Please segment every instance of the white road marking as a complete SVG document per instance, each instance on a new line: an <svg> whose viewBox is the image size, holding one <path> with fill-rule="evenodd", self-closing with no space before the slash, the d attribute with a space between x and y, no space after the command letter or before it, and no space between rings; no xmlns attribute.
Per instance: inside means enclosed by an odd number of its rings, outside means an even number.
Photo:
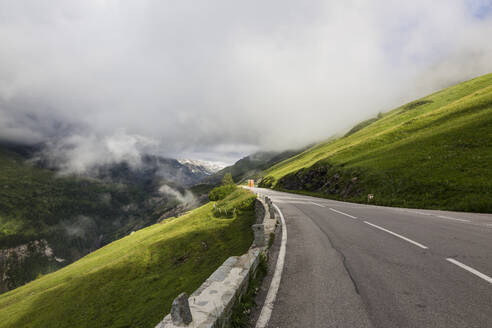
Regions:
<svg viewBox="0 0 492 328"><path fill-rule="evenodd" d="M309 202L317 206L325 208L324 207L326 206L313 202Z"/></svg>
<svg viewBox="0 0 492 328"><path fill-rule="evenodd" d="M424 249L428 249L428 247L412 240L401 235L386 229L374 224L367 221L364 221L364 223L386 232L404 240L417 246Z"/></svg>
<svg viewBox="0 0 492 328"><path fill-rule="evenodd" d="M472 222L469 220L456 218L442 215L437 215L438 218L446 219L451 220L453 220L465 222Z"/></svg>
<svg viewBox="0 0 492 328"><path fill-rule="evenodd" d="M332 208L328 208L331 210L337 213L344 215L353 219L357 219L357 217L351 215L340 211L336 210Z"/></svg>
<svg viewBox="0 0 492 328"><path fill-rule="evenodd" d="M289 204L310 204L313 202L307 201L299 201L283 200L271 200L276 203Z"/></svg>
<svg viewBox="0 0 492 328"><path fill-rule="evenodd" d="M469 220L465 219L461 219L448 216L444 215L439 215L431 213L420 212L416 211L406 211L413 213L426 216L433 216L439 218L450 220L458 221L463 222L472 222Z"/></svg>
<svg viewBox="0 0 492 328"><path fill-rule="evenodd" d="M282 237L281 244L278 257L274 274L262 309L259 317L256 324L256 328L263 328L267 327L269 321L273 310L274 304L280 284L281 279L285 260L286 249L287 235L287 230L284 217L278 206L274 204L274 206L278 212L281 220L282 226Z"/></svg>
<svg viewBox="0 0 492 328"><path fill-rule="evenodd" d="M452 258L447 258L446 260L466 270L475 275L492 284L492 278L470 267Z"/></svg>
<svg viewBox="0 0 492 328"><path fill-rule="evenodd" d="M427 216L432 216L432 214L421 212L413 211L413 213L414 213Z"/></svg>
<svg viewBox="0 0 492 328"><path fill-rule="evenodd" d="M271 196L270 198L275 201L276 200L298 200L309 201L309 199L305 198L296 197L292 197L276 196Z"/></svg>

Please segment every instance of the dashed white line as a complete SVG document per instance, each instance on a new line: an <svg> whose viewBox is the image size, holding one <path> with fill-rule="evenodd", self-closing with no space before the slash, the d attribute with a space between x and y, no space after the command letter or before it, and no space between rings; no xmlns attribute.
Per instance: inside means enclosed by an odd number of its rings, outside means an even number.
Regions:
<svg viewBox="0 0 492 328"><path fill-rule="evenodd" d="M472 222L469 220L456 218L443 215L437 215L438 219L439 218L445 219L458 221L465 222Z"/></svg>
<svg viewBox="0 0 492 328"><path fill-rule="evenodd" d="M404 240L417 246L424 249L428 249L428 247L412 240L401 235L391 231L379 226L374 224L367 221L364 221L364 223L386 232Z"/></svg>
<svg viewBox="0 0 492 328"><path fill-rule="evenodd" d="M274 206L278 212L281 220L282 226L282 237L281 244L277 261L274 274L261 312L256 324L256 328L264 328L268 325L273 309L277 293L279 288L283 270L285 259L286 250L287 234L287 230L284 217L278 206L274 204Z"/></svg>
<svg viewBox="0 0 492 328"><path fill-rule="evenodd" d="M429 213L421 212L413 211L413 213L414 213L426 216L431 216L433 215Z"/></svg>
<svg viewBox="0 0 492 328"><path fill-rule="evenodd" d="M437 215L432 213L428 213L415 211L408 211L415 214L417 214L427 216L433 216L439 218L450 220L458 221L463 222L472 222L469 220L465 219L461 219L448 216L444 215Z"/></svg>
<svg viewBox="0 0 492 328"><path fill-rule="evenodd" d="M351 215L337 210L332 208L329 208L330 210L340 214L344 215L353 219L357 219L357 217Z"/></svg>
<svg viewBox="0 0 492 328"><path fill-rule="evenodd" d="M317 206L322 207L324 208L325 206L311 201L310 203L311 203Z"/></svg>
<svg viewBox="0 0 492 328"><path fill-rule="evenodd" d="M460 262L452 258L447 258L446 260L466 270L475 275L492 284L492 278Z"/></svg>

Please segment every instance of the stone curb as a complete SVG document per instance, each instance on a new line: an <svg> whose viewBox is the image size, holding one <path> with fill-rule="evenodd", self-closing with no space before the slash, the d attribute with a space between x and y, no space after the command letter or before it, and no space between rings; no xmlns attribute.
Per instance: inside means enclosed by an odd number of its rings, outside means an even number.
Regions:
<svg viewBox="0 0 492 328"><path fill-rule="evenodd" d="M224 328L228 325L233 306L243 296L247 289L250 275L255 276L260 259L260 254L267 254L268 250L266 246L257 247L255 243L267 245L271 232L275 231L276 222L271 202L267 196L264 200L259 194L255 206L255 213L261 213L263 216L262 224L264 233L264 240L258 241L258 234L247 253L240 256L234 256L230 257L194 292L188 297L189 310L191 310L192 322L188 324L173 322L170 313L154 328L173 328L178 327L201 328ZM173 311L180 311L178 302L178 297L173 303ZM271 218L273 212L273 221ZM257 216L257 222L260 221ZM184 297L180 294L180 298Z"/></svg>

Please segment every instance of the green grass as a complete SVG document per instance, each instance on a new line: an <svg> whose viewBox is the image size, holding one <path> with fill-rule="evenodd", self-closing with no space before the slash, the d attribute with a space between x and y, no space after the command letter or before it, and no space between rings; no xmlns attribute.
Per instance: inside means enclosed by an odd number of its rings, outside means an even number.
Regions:
<svg viewBox="0 0 492 328"><path fill-rule="evenodd" d="M375 203L386 205L492 212L492 99L492 74L488 74L427 96L378 116L377 120L366 121L344 137L320 143L299 154L273 166L264 173L271 182L273 187L280 189L283 181L294 174L305 178L321 167L329 168L323 174L332 176L336 174L340 176L340 186L347 183L347 179L357 177L358 194L343 198L339 194L324 191L320 188L305 184L302 190L332 198L342 198L347 200L361 202L365 201L367 193L375 193Z"/></svg>
<svg viewBox="0 0 492 328"><path fill-rule="evenodd" d="M254 194L239 187L236 191L221 201L221 205L238 208L233 218L216 217L213 213L213 204L209 203L180 217L165 220L161 223L143 229L112 243L53 273L48 274L25 285L0 296L0 327L154 327L169 312L172 301L178 294L184 291L189 294L199 287L206 279L227 257L244 253L250 246L253 238L251 226L254 222Z"/></svg>

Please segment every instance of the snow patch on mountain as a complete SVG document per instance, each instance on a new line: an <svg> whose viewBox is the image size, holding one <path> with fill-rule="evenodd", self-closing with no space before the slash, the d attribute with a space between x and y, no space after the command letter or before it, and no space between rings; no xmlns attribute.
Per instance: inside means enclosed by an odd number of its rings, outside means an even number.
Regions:
<svg viewBox="0 0 492 328"><path fill-rule="evenodd" d="M207 161L188 159L178 159L178 162L183 165L188 167L193 173L202 173L206 175L211 175L219 171L228 165L222 162L214 161Z"/></svg>

